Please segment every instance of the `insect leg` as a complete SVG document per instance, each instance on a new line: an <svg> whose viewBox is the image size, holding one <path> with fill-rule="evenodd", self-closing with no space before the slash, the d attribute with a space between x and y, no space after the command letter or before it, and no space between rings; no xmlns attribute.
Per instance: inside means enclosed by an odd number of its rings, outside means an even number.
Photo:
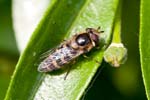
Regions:
<svg viewBox="0 0 150 100"><path fill-rule="evenodd" d="M65 81L67 77L72 67L73 66L68 66L67 72L64 78ZM74 64L75 63L75 59L72 63Z"/></svg>
<svg viewBox="0 0 150 100"><path fill-rule="evenodd" d="M65 81L70 71L72 66L69 66L66 74L64 78Z"/></svg>
<svg viewBox="0 0 150 100"><path fill-rule="evenodd" d="M89 57L88 56L84 54L83 57L89 59L91 58Z"/></svg>
<svg viewBox="0 0 150 100"><path fill-rule="evenodd" d="M65 40L64 38L62 42L66 42L66 38Z"/></svg>
<svg viewBox="0 0 150 100"><path fill-rule="evenodd" d="M86 58L88 59L91 59L91 58L85 55L82 56ZM100 64L99 61L98 61L94 59L92 59L94 61L98 64Z"/></svg>

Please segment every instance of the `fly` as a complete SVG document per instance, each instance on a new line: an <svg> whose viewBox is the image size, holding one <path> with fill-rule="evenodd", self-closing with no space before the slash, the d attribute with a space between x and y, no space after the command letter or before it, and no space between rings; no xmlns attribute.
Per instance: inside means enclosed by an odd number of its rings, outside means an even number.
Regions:
<svg viewBox="0 0 150 100"><path fill-rule="evenodd" d="M52 50L44 60L39 64L38 69L39 72L49 72L60 69L61 68L65 65L68 64L76 58L83 54L84 54L90 51L92 48L97 47L98 47L100 35L103 31L99 31L100 27L98 29L90 28L86 28L85 32L79 33L75 35L71 38L68 40L61 43L56 49Z"/></svg>

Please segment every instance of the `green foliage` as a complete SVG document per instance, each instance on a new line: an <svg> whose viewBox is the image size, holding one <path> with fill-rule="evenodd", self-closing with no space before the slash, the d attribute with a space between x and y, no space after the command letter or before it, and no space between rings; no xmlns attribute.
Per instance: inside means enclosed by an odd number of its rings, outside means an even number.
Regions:
<svg viewBox="0 0 150 100"><path fill-rule="evenodd" d="M21 56L15 70L8 90L6 96L5 100L22 100L41 99L45 99L50 98L60 100L58 99L71 100L77 100L80 98L96 72L99 66L95 61L86 59L81 57L76 62L72 67L71 71L68 76L66 80L63 79L67 70L59 70L55 72L47 73L49 74L39 73L37 70L38 64L38 60L41 54L47 50L53 48L57 45L63 40L71 36L77 32L84 31L85 28L90 27L96 28L100 25L105 32L105 33L101 35L102 43L105 43L105 45L108 45L111 37L110 37L116 10L118 4L118 0L60 0L56 0L51 4L43 18L34 32L27 46ZM88 54L89 57L98 61L101 63L103 56L104 47L101 50L93 51Z"/></svg>
<svg viewBox="0 0 150 100"><path fill-rule="evenodd" d="M150 100L150 32L149 34L150 22L149 24L150 20L150 9L149 4L150 6L150 1L148 0L141 0L141 7L140 22L140 47L141 61L141 65L142 69L143 77L144 82L147 96L149 100Z"/></svg>
<svg viewBox="0 0 150 100"><path fill-rule="evenodd" d="M5 51L7 54L8 55L18 55L18 52L15 39L13 32L12 24L11 13L11 5L10 1L8 4L5 0L5 2L0 3L0 13L1 11L0 16L0 52L1 52L0 54L3 54Z"/></svg>
<svg viewBox="0 0 150 100"><path fill-rule="evenodd" d="M19 55L19 52L18 52L16 44L15 39L13 32L12 24L11 13L11 1L7 2L7 0L3 0L5 1L0 1L0 13L1 11L0 16L0 100L3 100L9 84L10 78L10 77L12 74L15 66L17 62L17 59Z"/></svg>

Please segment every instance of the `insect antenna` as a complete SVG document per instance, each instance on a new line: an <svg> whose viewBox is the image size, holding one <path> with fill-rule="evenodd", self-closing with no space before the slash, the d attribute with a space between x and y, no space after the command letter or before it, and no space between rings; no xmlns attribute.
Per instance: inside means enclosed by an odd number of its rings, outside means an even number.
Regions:
<svg viewBox="0 0 150 100"><path fill-rule="evenodd" d="M98 32L100 33L104 33L104 31L100 31L101 27L99 26L97 29Z"/></svg>
<svg viewBox="0 0 150 100"><path fill-rule="evenodd" d="M98 32L101 28L100 25L97 29Z"/></svg>
<svg viewBox="0 0 150 100"><path fill-rule="evenodd" d="M104 33L104 31L100 31L100 33Z"/></svg>

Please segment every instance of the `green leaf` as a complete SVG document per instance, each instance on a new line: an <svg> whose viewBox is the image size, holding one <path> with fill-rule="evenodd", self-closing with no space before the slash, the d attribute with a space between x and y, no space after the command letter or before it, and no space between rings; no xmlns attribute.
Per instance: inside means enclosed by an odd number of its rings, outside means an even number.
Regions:
<svg viewBox="0 0 150 100"><path fill-rule="evenodd" d="M140 18L141 16L140 21L140 47L141 61L141 65L142 69L143 77L144 82L147 96L149 100L150 100L150 36L149 31L150 25L149 21L150 23L150 9L149 4L150 6L150 1L148 0L141 0L141 11Z"/></svg>
<svg viewBox="0 0 150 100"><path fill-rule="evenodd" d="M60 70L53 72L47 74L38 72L37 70L38 64L38 60L41 54L48 50L57 46L64 39L68 38L77 32L85 31L85 28L90 27L96 28L101 25L101 29L105 31L105 33L101 34L101 46L103 41L108 46L111 36L111 32L116 10L118 4L118 0L60 0L55 0L50 6L45 14L43 18L35 30L26 48L21 56L17 65L14 73L8 90L6 95L5 100L28 100L35 99L35 100L39 99L39 100L43 99L45 100L49 99L54 100L79 100L99 67L99 64L92 60L87 59L80 57L72 67L70 72L66 80L63 80L67 70ZM104 48L100 50L93 50L87 55L93 59L98 61L101 63L103 56Z"/></svg>

